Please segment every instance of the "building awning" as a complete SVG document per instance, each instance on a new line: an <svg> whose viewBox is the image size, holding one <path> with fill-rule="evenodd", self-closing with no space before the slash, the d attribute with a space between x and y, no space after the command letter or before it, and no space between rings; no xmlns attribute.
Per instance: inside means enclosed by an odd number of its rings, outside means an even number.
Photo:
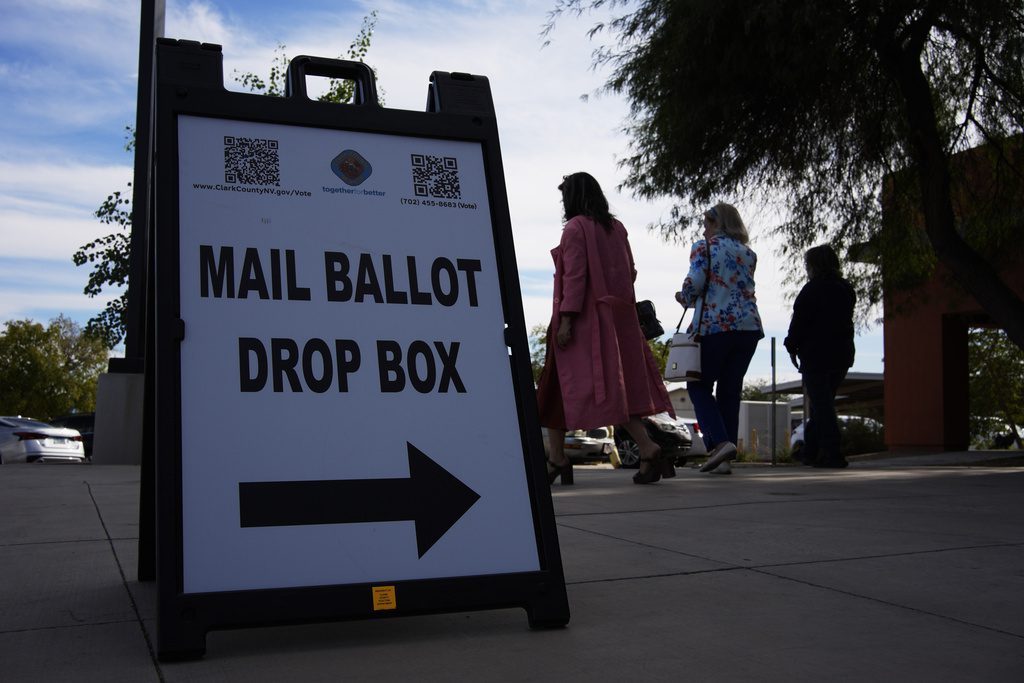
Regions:
<svg viewBox="0 0 1024 683"><path fill-rule="evenodd" d="M858 410L881 408L884 404L884 373L869 373L849 372L837 391L836 404L837 411L849 413ZM803 394L801 379L777 384L774 394L779 395ZM764 389L767 394L773 393L770 386ZM798 400L795 407L801 405Z"/></svg>

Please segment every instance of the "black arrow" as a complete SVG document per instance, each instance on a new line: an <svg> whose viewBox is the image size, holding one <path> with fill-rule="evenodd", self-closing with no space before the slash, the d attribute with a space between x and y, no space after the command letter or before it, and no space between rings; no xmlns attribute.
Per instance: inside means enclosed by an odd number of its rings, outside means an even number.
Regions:
<svg viewBox="0 0 1024 683"><path fill-rule="evenodd" d="M480 498L478 494L408 442L409 477L402 479L327 480L263 482L239 482L240 527L253 527L414 521L419 557L423 556Z"/></svg>

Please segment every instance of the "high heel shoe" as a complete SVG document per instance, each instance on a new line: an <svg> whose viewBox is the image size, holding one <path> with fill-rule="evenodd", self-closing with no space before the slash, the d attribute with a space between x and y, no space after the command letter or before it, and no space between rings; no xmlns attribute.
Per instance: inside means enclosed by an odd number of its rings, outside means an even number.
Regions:
<svg viewBox="0 0 1024 683"><path fill-rule="evenodd" d="M547 462L547 472L549 484L553 485L556 479L561 478L561 485L574 485L572 463L568 460L565 465L558 465L549 460Z"/></svg>
<svg viewBox="0 0 1024 683"><path fill-rule="evenodd" d="M633 480L634 484L651 484L660 480L662 476L660 461L660 451L655 457L647 458L640 457L641 463L648 463L649 468L645 471L641 469L633 475Z"/></svg>
<svg viewBox="0 0 1024 683"><path fill-rule="evenodd" d="M674 464L675 456L662 456L656 463L662 478L666 479L675 477L676 473Z"/></svg>

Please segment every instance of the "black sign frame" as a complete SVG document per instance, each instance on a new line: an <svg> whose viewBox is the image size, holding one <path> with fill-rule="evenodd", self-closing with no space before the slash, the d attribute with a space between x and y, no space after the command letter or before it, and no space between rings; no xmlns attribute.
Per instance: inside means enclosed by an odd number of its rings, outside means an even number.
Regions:
<svg viewBox="0 0 1024 683"><path fill-rule="evenodd" d="M373 73L363 64L310 57L295 58L289 71L287 97L272 97L226 91L224 85L221 46L158 38L156 48L155 185L156 220L152 233L155 294L154 354L147 366L147 381L155 385L156 511L156 559L158 595L157 654L161 660L203 657L207 632L216 629L519 607L525 608L532 628L561 627L569 622L569 609L537 413L497 128L489 84L485 77L439 72L432 73L426 112L385 109L378 105ZM183 592L181 361L179 347L187 332L180 317L178 117L183 115L339 130L479 142L483 153L511 372L540 569L533 572L388 582L400 597L394 609L374 611L372 593L380 583L196 593ZM305 96L306 75L349 78L357 84L356 102L350 106L312 101Z"/></svg>

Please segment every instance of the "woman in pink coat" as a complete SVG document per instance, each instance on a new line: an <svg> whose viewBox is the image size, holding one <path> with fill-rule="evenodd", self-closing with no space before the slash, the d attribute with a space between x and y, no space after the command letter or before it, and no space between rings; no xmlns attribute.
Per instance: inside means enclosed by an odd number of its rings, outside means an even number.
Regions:
<svg viewBox="0 0 1024 683"><path fill-rule="evenodd" d="M572 483L572 467L562 448L566 429L588 429L611 425L624 425L640 449L641 463L633 482L644 485L675 474L671 462L660 460L660 449L648 434L640 417L673 410L652 354L642 334L636 312L633 285L636 273L625 227L610 214L608 203L596 179L583 172L565 176L560 187L566 221L559 246L551 251L555 266L552 318L548 330L547 358L538 386L538 404L542 425L548 428L550 447L548 470L551 483L560 476L563 484Z"/></svg>

